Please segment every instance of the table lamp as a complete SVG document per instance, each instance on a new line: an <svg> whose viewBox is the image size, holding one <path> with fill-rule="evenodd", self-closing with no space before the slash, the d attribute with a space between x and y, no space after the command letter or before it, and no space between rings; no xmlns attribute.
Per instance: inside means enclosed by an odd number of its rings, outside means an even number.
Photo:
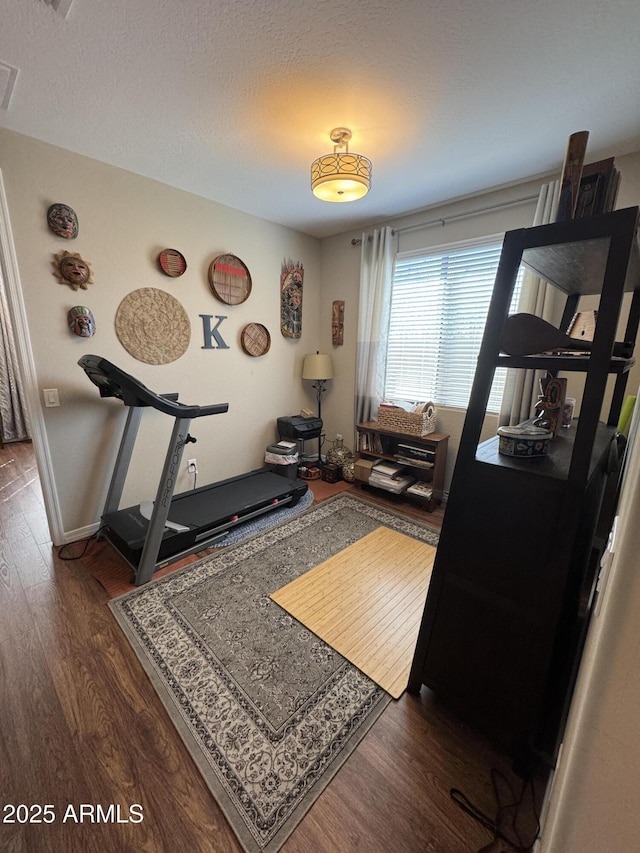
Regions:
<svg viewBox="0 0 640 853"><path fill-rule="evenodd" d="M318 403L318 418L321 419L321 405L322 397L326 390L326 381L333 378L333 370L331 356L326 354L322 354L318 352L305 355L303 363L302 378L315 381L312 387L316 390L316 394Z"/></svg>

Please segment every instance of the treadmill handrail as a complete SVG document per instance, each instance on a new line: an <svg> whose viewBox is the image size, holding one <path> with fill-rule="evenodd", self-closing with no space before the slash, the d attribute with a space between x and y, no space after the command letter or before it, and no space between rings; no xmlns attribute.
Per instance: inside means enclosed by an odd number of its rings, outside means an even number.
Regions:
<svg viewBox="0 0 640 853"><path fill-rule="evenodd" d="M96 355L88 354L81 357L78 362L92 382L98 387L101 397L114 397L121 400L127 406L135 407L150 406L166 414L180 418L194 418L228 412L229 403L219 403L202 406L183 404L151 391L142 383L104 358Z"/></svg>

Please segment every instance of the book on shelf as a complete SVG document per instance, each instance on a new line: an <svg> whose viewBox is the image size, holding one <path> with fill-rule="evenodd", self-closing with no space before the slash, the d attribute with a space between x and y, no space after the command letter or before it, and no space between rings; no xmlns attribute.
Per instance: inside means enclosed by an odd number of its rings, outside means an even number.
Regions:
<svg viewBox="0 0 640 853"><path fill-rule="evenodd" d="M434 468L435 463L430 461L405 457L397 453L394 458L400 464L408 465L409 466L430 469Z"/></svg>
<svg viewBox="0 0 640 853"><path fill-rule="evenodd" d="M387 461L380 461L375 464L372 470L372 473L388 477L391 479L397 479L403 475L405 471L405 467L395 462Z"/></svg>
<svg viewBox="0 0 640 853"><path fill-rule="evenodd" d="M620 171L615 167L614 158L610 157L590 164L586 164L583 168L574 218L582 218L603 213L610 212L615 209L620 181Z"/></svg>
<svg viewBox="0 0 640 853"><path fill-rule="evenodd" d="M407 488L406 493L423 498L427 500L431 500L433 496L433 488L429 485L420 481L418 481Z"/></svg>
<svg viewBox="0 0 640 853"><path fill-rule="evenodd" d="M358 435L358 443L357 447L360 452L384 453L382 442L380 437L377 433L371 432L360 432Z"/></svg>
<svg viewBox="0 0 640 853"><path fill-rule="evenodd" d="M609 185L607 196L605 200L605 205L604 212L609 212L614 210L617 202L617 198L620 184L620 171L614 168L613 175Z"/></svg>
<svg viewBox="0 0 640 853"><path fill-rule="evenodd" d="M370 485L399 495L415 482L415 478L408 476L402 476L394 478L381 474L376 474L376 467L373 468L368 481Z"/></svg>
<svg viewBox="0 0 640 853"><path fill-rule="evenodd" d="M436 451L431 447L423 447L402 443L398 443L396 449L396 454L406 458L432 462L435 461L436 455Z"/></svg>

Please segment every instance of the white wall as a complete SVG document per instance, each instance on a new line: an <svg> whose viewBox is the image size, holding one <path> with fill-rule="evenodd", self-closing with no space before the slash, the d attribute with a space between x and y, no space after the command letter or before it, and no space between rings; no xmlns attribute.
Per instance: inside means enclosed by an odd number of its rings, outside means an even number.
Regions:
<svg viewBox="0 0 640 853"><path fill-rule="evenodd" d="M200 485L260 466L265 446L275 438L275 418L317 405L312 389L300 379L303 355L318 349L332 354L335 374L322 405L328 444L341 432L350 448L355 444L353 412L360 248L350 242L362 233L350 232L320 241L167 186L5 130L0 130L0 163L8 201L39 387L60 389L61 408L42 410L64 530L69 536L98 521L124 415L124 407L115 401L102 401L77 364L79 356L90 351L108 358L158 392L179 391L183 402L230 402L230 413L194 423L192 433L200 440L190 447L198 460ZM399 230L399 251L431 247L531 225L536 202L532 201L425 227L415 226L536 195L543 177L384 222ZM121 345L114 330L114 315L124 295L141 287L157 287L174 295L185 307L192 326L191 344L183 357L167 365L152 366L134 359ZM124 497L125 505L153 497L171 426L169 418L147 412ZM227 306L215 299L209 288L207 274L210 261L221 252L233 252L246 262L253 277L253 293L243 305ZM279 330L279 283L281 264L288 258L304 264L303 337L299 340L284 339ZM75 292L52 276L52 255L64 249L78 252L92 264L95 283ZM66 202L78 212L80 227L78 238L70 242L57 237L46 226L46 210L53 201ZM616 159L623 178L617 207L637 204L640 199L640 153ZM271 352L256 360L244 354L238 341L242 327L253 320L265 324L272 334ZM464 410L439 407L438 430L451 434L446 485L450 482L465 415ZM99 331L89 340L71 335L66 324L67 309L79 303L92 309ZM230 350L204 350L200 313L228 316L220 330ZM190 264L184 276L172 280L158 270L157 257L162 248L178 248ZM335 299L345 300L344 346L332 346L331 309ZM487 417L484 438L495 433L496 418ZM640 385L640 364L631 372L631 387ZM191 486L184 472L177 489Z"/></svg>
<svg viewBox="0 0 640 853"><path fill-rule="evenodd" d="M191 432L198 440L186 453L199 459L199 486L262 466L265 446L276 439L276 417L299 412L302 406L314 406L314 395L300 380L303 355L317 350L320 295L320 245L316 239L115 168L5 130L0 130L0 163L6 192L39 388L58 388L61 407L42 409L62 522L68 539L99 519L126 408L116 400L103 400L76 362L81 355L92 352L107 358L159 393L178 391L184 403L230 402L229 413L193 421ZM183 304L191 323L191 340L186 354L168 365L149 365L131 356L118 341L113 320L123 296L141 287L154 287L172 294ZM154 497L173 419L151 410L145 413L123 500L124 506ZM253 290L247 302L229 307L215 298L208 285L208 267L218 254L230 252L240 257L251 271ZM280 332L279 286L282 263L289 258L304 265L303 332L301 340L286 339ZM94 283L76 291L54 278L52 259L61 250L77 252L92 265ZM47 227L46 212L52 202L67 203L79 217L79 235L72 241L58 237ZM261 358L248 357L240 347L240 332L247 322L261 322L271 331L271 350ZM97 334L89 340L73 335L67 327L67 310L76 305L88 306L96 318ZM188 269L180 278L168 278L158 269L157 256L163 248L177 248L187 259ZM227 316L219 330L230 349L205 349L200 314ZM185 470L178 483L178 492L191 486Z"/></svg>
<svg viewBox="0 0 640 853"><path fill-rule="evenodd" d="M568 722L561 760L553 782L543 834L537 849L542 853L600 853L636 851L640 836L640 815L637 805L638 782L640 777L640 741L638 737L638 708L640 704L640 669L638 665L640 595L639 556L640 550L640 436L636 435L629 461L618 512L617 531L610 560L608 583L600 591L599 606L592 621Z"/></svg>

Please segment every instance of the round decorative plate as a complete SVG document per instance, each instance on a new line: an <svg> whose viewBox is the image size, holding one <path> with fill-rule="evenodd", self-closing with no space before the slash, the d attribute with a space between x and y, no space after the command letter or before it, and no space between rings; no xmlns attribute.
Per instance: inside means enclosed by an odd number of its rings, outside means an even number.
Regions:
<svg viewBox="0 0 640 853"><path fill-rule="evenodd" d="M251 276L247 267L241 259L231 254L224 254L215 258L209 268L209 279L210 287L214 295L225 304L234 305L242 303L249 297L252 287Z"/></svg>
<svg viewBox="0 0 640 853"><path fill-rule="evenodd" d="M160 254L158 259L161 270L168 276L173 277L179 277L185 272L187 265L185 258L180 252L174 249L165 249Z"/></svg>
<svg viewBox="0 0 640 853"><path fill-rule="evenodd" d="M120 303L116 312L115 323L116 334L121 344L134 358L149 364L165 364L176 360L185 353L190 343L191 329L189 318L182 304L169 293L155 288L142 288L127 294Z"/></svg>
<svg viewBox="0 0 640 853"><path fill-rule="evenodd" d="M257 323L250 323L244 327L241 333L241 345L244 352L251 356L257 357L265 354L269 351L271 340L269 331L264 325Z"/></svg>

